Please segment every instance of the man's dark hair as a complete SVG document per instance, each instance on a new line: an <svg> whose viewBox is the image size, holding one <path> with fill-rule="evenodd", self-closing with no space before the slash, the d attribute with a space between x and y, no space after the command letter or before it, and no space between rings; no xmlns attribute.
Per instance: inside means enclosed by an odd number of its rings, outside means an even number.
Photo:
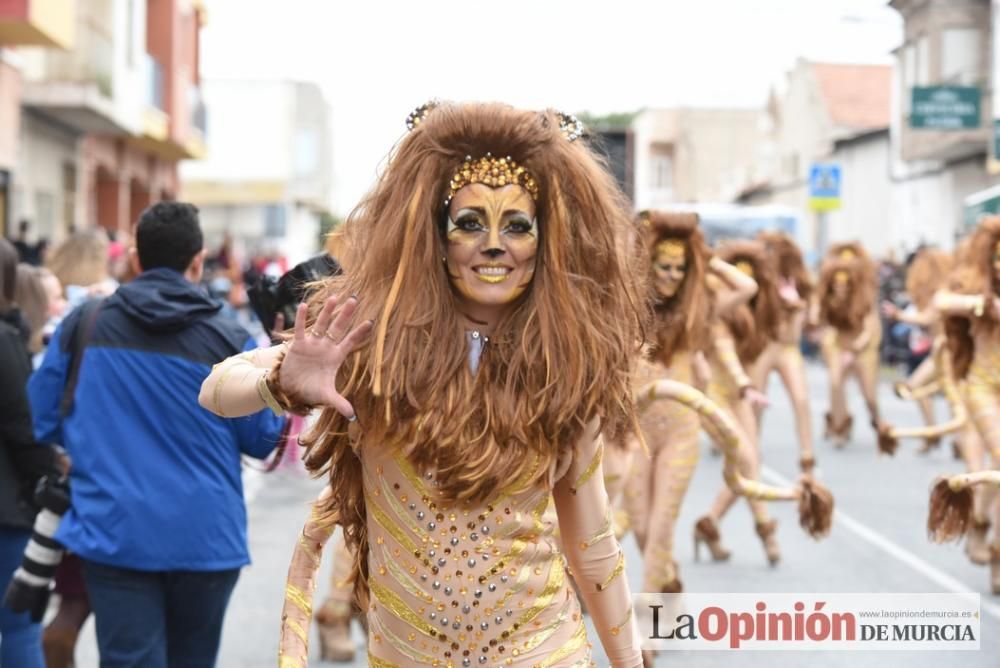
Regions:
<svg viewBox="0 0 1000 668"><path fill-rule="evenodd" d="M191 204L173 201L164 201L152 205L141 214L136 229L136 245L140 263L144 270L165 267L181 272L185 271L197 253L203 249L203 237L198 218L198 209Z"/></svg>

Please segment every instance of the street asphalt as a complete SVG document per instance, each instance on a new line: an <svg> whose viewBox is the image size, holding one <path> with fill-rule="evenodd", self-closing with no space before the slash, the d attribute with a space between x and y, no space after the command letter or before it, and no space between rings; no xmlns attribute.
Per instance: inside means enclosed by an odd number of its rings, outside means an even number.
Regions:
<svg viewBox="0 0 1000 668"><path fill-rule="evenodd" d="M721 483L721 460L709 454L707 443L681 512L675 550L687 592L837 592L870 593L976 592L982 594L981 647L979 651L870 652L814 651L669 652L658 655L657 666L727 666L887 668L891 667L1000 666L1000 598L990 594L988 568L969 563L960 545L934 545L927 540L925 527L928 490L937 474L961 471L961 463L952 459L950 441L928 455L917 454L918 442L904 442L894 459L878 455L859 394L853 387L850 401L856 425L854 441L840 452L821 440L821 418L827 402L825 373L817 366L809 366L809 379L818 464L817 476L835 493L837 511L831 536L817 543L799 530L794 504L771 504L784 557L776 567L768 566L745 502L737 505L720 526L724 541L733 553L728 563L694 562L691 531L696 518L707 511ZM242 574L228 611L218 665L224 668L275 667L284 578L291 550L306 514L306 504L318 491L321 484L292 469L272 474L246 473L252 564ZM793 480L798 476L798 457L792 413L781 385L775 379L770 389L772 405L765 414L763 437L764 480L771 483ZM896 398L885 382L880 389L883 417L899 425L915 425L920 420L916 407ZM80 667L98 666L92 620L85 628L78 647L77 660ZM629 535L625 540L628 574L634 592L639 590L641 562L634 540ZM354 666L366 666L362 628L354 624L358 653ZM593 628L589 629L597 665L608 666ZM319 579L318 604L328 580L329 562L325 562ZM317 641L313 630L312 665L320 666ZM942 417L947 409L940 402L936 410Z"/></svg>

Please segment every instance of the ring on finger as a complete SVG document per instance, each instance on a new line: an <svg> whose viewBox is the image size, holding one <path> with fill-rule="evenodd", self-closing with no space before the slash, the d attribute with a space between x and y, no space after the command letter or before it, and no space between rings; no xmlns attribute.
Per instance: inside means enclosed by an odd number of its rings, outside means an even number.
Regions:
<svg viewBox="0 0 1000 668"><path fill-rule="evenodd" d="M314 328L310 330L311 337L312 336L318 338L322 338L324 335L324 333L315 328Z"/></svg>
<svg viewBox="0 0 1000 668"><path fill-rule="evenodd" d="M330 339L334 341L338 340L337 339L331 332L327 331L326 333L325 331L325 336Z"/></svg>

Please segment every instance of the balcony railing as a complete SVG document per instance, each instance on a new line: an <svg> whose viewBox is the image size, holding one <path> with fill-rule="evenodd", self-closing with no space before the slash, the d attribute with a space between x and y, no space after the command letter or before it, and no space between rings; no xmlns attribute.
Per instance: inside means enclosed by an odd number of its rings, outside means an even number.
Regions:
<svg viewBox="0 0 1000 668"><path fill-rule="evenodd" d="M150 54L146 53L142 63L145 94L145 102L148 106L166 112L164 66L155 57Z"/></svg>
<svg viewBox="0 0 1000 668"><path fill-rule="evenodd" d="M43 81L54 83L94 84L104 96L110 98L113 94L113 45L110 31L105 26L89 17L82 17L77 26L76 43L71 51L63 52L47 49L44 56Z"/></svg>

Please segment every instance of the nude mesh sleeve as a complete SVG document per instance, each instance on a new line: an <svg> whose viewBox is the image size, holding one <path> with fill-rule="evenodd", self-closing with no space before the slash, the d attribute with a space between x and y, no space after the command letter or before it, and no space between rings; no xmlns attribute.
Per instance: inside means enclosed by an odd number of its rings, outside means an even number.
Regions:
<svg viewBox="0 0 1000 668"><path fill-rule="evenodd" d="M602 460L604 444L600 437L584 437L579 444L569 470L555 487L554 496L564 548L573 575L592 618L605 651L614 668L642 666L639 635L632 611L631 595L624 571L624 553L614 534L611 512L604 484Z"/></svg>

